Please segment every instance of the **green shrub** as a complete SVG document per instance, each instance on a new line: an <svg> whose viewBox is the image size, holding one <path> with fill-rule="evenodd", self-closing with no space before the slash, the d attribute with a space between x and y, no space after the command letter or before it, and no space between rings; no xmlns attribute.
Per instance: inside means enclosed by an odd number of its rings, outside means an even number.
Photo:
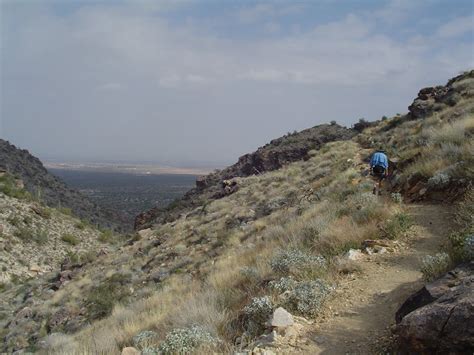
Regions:
<svg viewBox="0 0 474 355"><path fill-rule="evenodd" d="M168 333L163 343L158 348L159 353L168 354L186 354L195 353L201 346L215 347L220 341L214 337L206 330L200 326L195 325L188 328L175 329Z"/></svg>
<svg viewBox="0 0 474 355"><path fill-rule="evenodd" d="M244 267L240 269L240 273L243 277L245 280L247 285L248 283L252 284L256 283L261 278L257 269L252 267Z"/></svg>
<svg viewBox="0 0 474 355"><path fill-rule="evenodd" d="M23 188L19 188L17 185L14 177L8 174L5 175L0 177L0 192L1 192L10 197L16 198L19 199L31 199L31 194Z"/></svg>
<svg viewBox="0 0 474 355"><path fill-rule="evenodd" d="M409 230L413 223L411 216L403 212L401 212L396 214L393 218L389 219L383 228L387 238L391 239L395 239L401 236Z"/></svg>
<svg viewBox="0 0 474 355"><path fill-rule="evenodd" d="M78 238L71 234L64 234L63 236L62 234L61 240L67 243L75 246L76 245L80 243L80 240Z"/></svg>
<svg viewBox="0 0 474 355"><path fill-rule="evenodd" d="M14 216L10 217L6 220L13 226L17 227L21 224L21 220L18 215L17 217L16 215Z"/></svg>
<svg viewBox="0 0 474 355"><path fill-rule="evenodd" d="M112 311L115 304L122 301L130 295L129 287L124 287L126 283L130 281L130 275L116 274L101 283L101 284L93 288L88 295L86 302L89 318L92 320L102 318L109 315Z"/></svg>
<svg viewBox="0 0 474 355"><path fill-rule="evenodd" d="M16 237L24 241L33 241L39 244L43 244L47 242L48 238L48 235L46 231L42 230L38 230L34 231L34 230L28 227L18 227L14 234Z"/></svg>
<svg viewBox="0 0 474 355"><path fill-rule="evenodd" d="M459 263L472 260L474 259L474 234L465 232L458 232L456 233L452 233L449 238L450 244L450 256L454 263Z"/></svg>
<svg viewBox="0 0 474 355"><path fill-rule="evenodd" d="M433 256L429 255L424 257L422 260L421 270L423 277L426 281L431 281L435 279L444 273L447 272L450 266L450 259L447 253L441 252L443 253L438 253Z"/></svg>
<svg viewBox="0 0 474 355"><path fill-rule="evenodd" d="M85 228L89 226L89 225L87 221L83 220L82 220L75 223L75 227L80 230L82 230L87 229Z"/></svg>
<svg viewBox="0 0 474 355"><path fill-rule="evenodd" d="M113 241L113 232L110 230L103 230L99 236L98 240L103 243L109 243Z"/></svg>
<svg viewBox="0 0 474 355"><path fill-rule="evenodd" d="M52 214L51 209L47 207L43 206L37 206L34 208L34 212L38 214L40 216L45 219L50 219Z"/></svg>
<svg viewBox="0 0 474 355"><path fill-rule="evenodd" d="M58 211L63 214L65 215L72 216L73 214L72 210L69 208L64 207L60 207L59 209L58 207Z"/></svg>

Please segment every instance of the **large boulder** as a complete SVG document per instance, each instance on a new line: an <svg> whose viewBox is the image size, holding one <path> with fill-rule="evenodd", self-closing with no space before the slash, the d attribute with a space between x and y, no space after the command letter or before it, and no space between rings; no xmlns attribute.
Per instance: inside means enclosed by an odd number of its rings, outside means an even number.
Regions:
<svg viewBox="0 0 474 355"><path fill-rule="evenodd" d="M451 354L470 353L474 352L474 261L460 266L449 272L439 279L427 285L413 295L408 298L398 311L396 315L397 324L396 331L401 351L411 353L447 353Z"/></svg>

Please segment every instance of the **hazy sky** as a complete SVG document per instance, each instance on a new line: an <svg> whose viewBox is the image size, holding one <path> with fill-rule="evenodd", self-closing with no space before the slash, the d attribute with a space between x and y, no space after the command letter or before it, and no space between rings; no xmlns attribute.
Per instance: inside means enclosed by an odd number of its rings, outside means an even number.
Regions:
<svg viewBox="0 0 474 355"><path fill-rule="evenodd" d="M175 1L67 1L1 0L1 109L0 136L44 159L61 159L147 161L188 165L194 163L225 164L283 134L333 120L348 125L363 117L371 120L405 111L422 86L442 84L460 72L474 67L473 4L472 0L314 1L234 1L229 0Z"/></svg>

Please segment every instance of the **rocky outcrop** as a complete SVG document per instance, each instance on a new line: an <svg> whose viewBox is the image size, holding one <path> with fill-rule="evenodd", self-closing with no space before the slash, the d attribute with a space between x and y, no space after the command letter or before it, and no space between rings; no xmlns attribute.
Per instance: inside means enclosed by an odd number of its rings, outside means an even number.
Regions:
<svg viewBox="0 0 474 355"><path fill-rule="evenodd" d="M469 95L470 93L465 92L460 88L456 87L456 83L467 78L474 78L474 70L462 74L452 79L444 86L427 87L420 90L417 97L408 108L409 112L407 116L408 119L415 119L424 118L441 109L447 105L449 106L453 106L465 95Z"/></svg>
<svg viewBox="0 0 474 355"><path fill-rule="evenodd" d="M402 352L423 354L440 353L458 354L465 353L472 353L474 349L474 261L460 266L449 272L439 279L427 285L406 300L396 314L397 325L396 332L398 336L399 345Z"/></svg>
<svg viewBox="0 0 474 355"><path fill-rule="evenodd" d="M182 198L176 201L166 208L154 208L137 216L135 220L135 229L147 228L152 224L172 221L188 210L193 209L202 204L205 200L221 198L236 191L237 186L228 186L228 182L237 177L244 177L261 174L268 171L276 170L289 163L300 160L308 159L310 150L318 149L324 144L332 141L345 140L351 139L357 132L351 129L335 124L323 124L299 132L291 133L274 140L259 148L255 152L241 156L235 164L224 169L198 178L196 182L196 188L190 191Z"/></svg>
<svg viewBox="0 0 474 355"><path fill-rule="evenodd" d="M74 214L79 217L88 220L94 224L98 224L107 228L116 228L129 229L117 215L110 211L105 211L79 192L69 188L58 178L47 171L40 160L32 155L26 150L20 149L11 144L7 141L0 139L0 170L6 171L20 179L18 183L24 184L25 189L51 207L63 207L71 209Z"/></svg>

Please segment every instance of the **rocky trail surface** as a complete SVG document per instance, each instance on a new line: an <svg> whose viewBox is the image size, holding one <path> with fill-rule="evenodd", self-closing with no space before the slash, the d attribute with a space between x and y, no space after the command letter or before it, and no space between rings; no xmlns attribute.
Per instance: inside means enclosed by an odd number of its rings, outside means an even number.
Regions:
<svg viewBox="0 0 474 355"><path fill-rule="evenodd" d="M413 233L404 241L401 248L397 252L373 256L368 256L359 262L361 269L361 277L350 278L343 281L340 287L342 291L331 301L329 306L335 311L328 319L316 325L309 340L314 341L314 353L327 354L364 354L379 353L391 345L391 328L395 322L395 313L402 303L414 292L423 286L422 275L420 271L420 261L423 256L433 254L439 251L445 241L452 224L449 207L441 205L409 205L408 210L414 221Z"/></svg>
<svg viewBox="0 0 474 355"><path fill-rule="evenodd" d="M406 208L413 219L414 225L409 236L393 244L394 248L388 253L369 255L362 254L356 263L360 269L358 274L350 275L340 281L333 297L327 302L325 312L315 324L307 325L300 332L299 339L289 344L279 344L276 349L266 348L271 351L276 352L323 354L377 354L389 351L393 343L392 328L395 324L395 315L397 310L408 297L424 285L420 268L422 256L434 254L440 250L452 226L450 208L442 205L410 205Z"/></svg>

